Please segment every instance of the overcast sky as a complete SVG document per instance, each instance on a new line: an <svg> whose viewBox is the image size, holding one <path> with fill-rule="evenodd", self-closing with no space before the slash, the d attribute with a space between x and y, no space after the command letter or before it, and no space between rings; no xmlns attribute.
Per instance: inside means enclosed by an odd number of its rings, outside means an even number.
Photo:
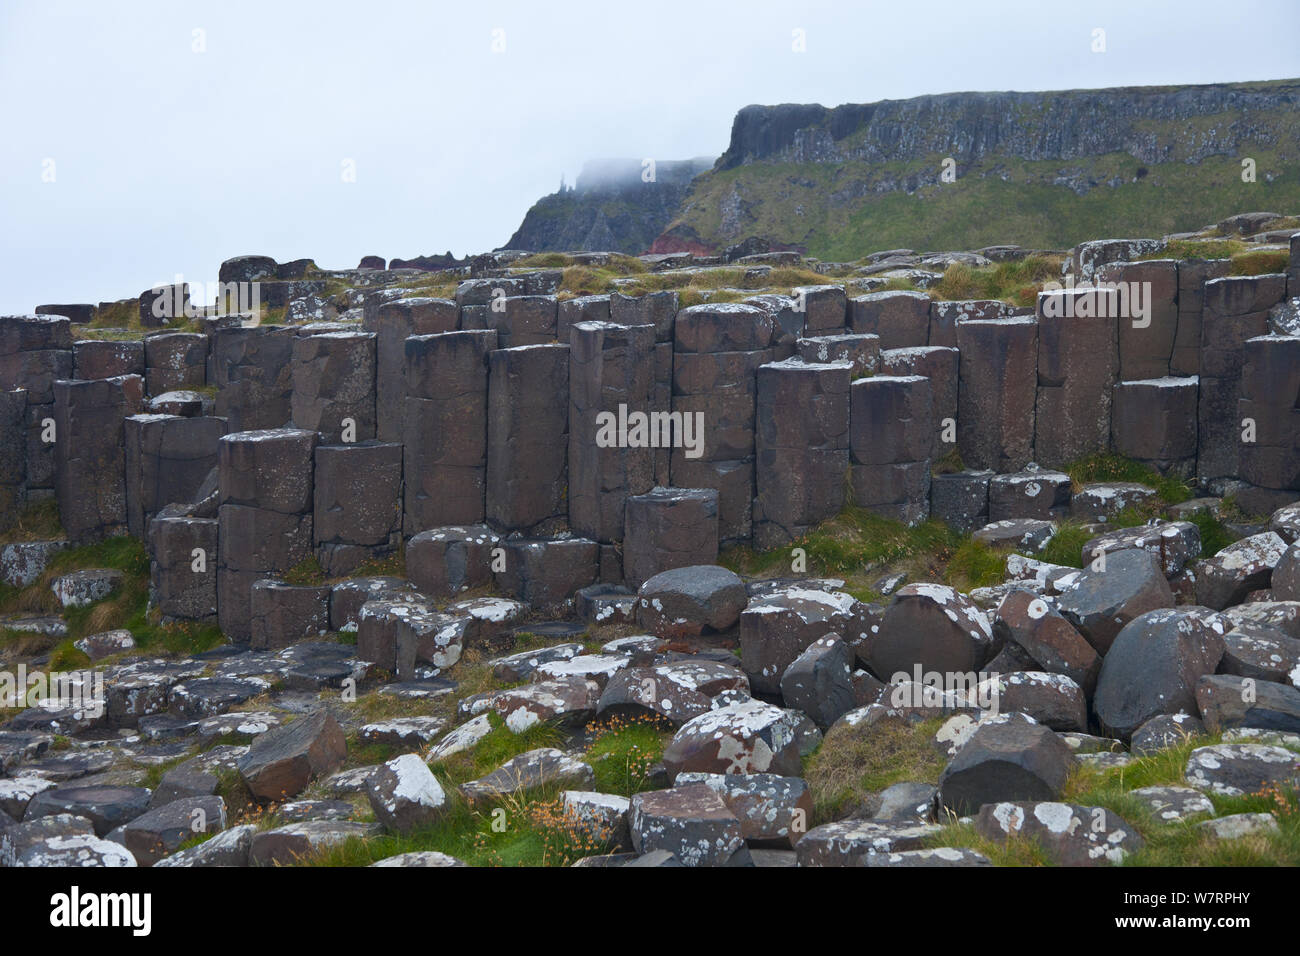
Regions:
<svg viewBox="0 0 1300 956"><path fill-rule="evenodd" d="M722 152L736 111L749 103L816 102L829 105L965 90L1033 90L1300 77L1300 2L1293 0L1050 3L1044 2L823 3L528 0L524 2L241 2L0 0L0 314L29 311L39 303L122 299L180 274L189 282L215 282L220 260L244 253L313 258L323 268L355 267L360 257L482 252L505 243L532 202L574 178L585 159L614 156L676 159ZM1090 50L1095 28L1105 29L1105 53ZM806 52L793 52L795 30L803 30Z"/></svg>

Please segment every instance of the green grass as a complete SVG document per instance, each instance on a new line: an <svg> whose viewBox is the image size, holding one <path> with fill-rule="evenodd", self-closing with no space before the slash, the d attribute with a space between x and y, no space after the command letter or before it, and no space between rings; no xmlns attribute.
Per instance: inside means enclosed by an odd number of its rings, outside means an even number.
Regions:
<svg viewBox="0 0 1300 956"><path fill-rule="evenodd" d="M1071 521L1059 522L1056 532L1048 543L1037 556L1038 559L1052 564L1075 568L1083 568L1082 550L1085 543L1095 537L1096 533L1084 529L1080 523Z"/></svg>
<svg viewBox="0 0 1300 956"><path fill-rule="evenodd" d="M68 667L84 666L88 659L71 645L80 638L107 630L126 629L132 633L139 649L183 655L193 654L223 643L224 639L216 625L192 622L163 625L148 614L149 560L144 544L130 536L116 536L103 541L62 551L53 556L45 572L31 584L22 589L8 588L0 590L0 613L61 614L68 625L68 637L52 649L52 665ZM61 608L49 586L56 577L75 570L100 568L115 569L123 572L123 581L115 591L103 599L83 607ZM9 632L8 641L30 640L32 636Z"/></svg>
<svg viewBox="0 0 1300 956"><path fill-rule="evenodd" d="M906 782L936 783L946 763L933 743L933 737L943 720L936 718L915 724L897 719L885 719L871 725L840 726L829 731L818 748L805 762L804 775L814 799L813 825L838 819L867 805L871 797L895 783Z"/></svg>
<svg viewBox="0 0 1300 956"><path fill-rule="evenodd" d="M756 162L702 174L693 183L689 202L665 231L671 236L717 249L750 235L805 248L809 254L827 261L853 261L873 251L902 247L917 249L973 249L1012 241L1031 249L1060 250L1099 236L1154 236L1196 230L1245 209L1273 208L1283 210L1300 208L1300 178L1293 173L1294 157L1285 149L1252 142L1248 149L1260 169L1276 173L1272 181L1240 182L1240 166L1232 157L1186 162L1186 146L1192 142L1198 123L1148 122L1152 135L1175 146L1169 162L1144 165L1126 153L1113 153L1070 162L1025 160L1009 155L991 156L960 169L956 183L925 185L907 194L897 184L918 173L931 180L944 157L936 155L879 163L856 161L829 163ZM1295 140L1290 117L1279 114L1260 119L1263 136L1287 145ZM1055 181L1065 166L1082 167L1085 177L1100 184L1081 195ZM1231 123L1236 118L1223 113L1216 122ZM737 221L732 212L738 204L742 210Z"/></svg>
<svg viewBox="0 0 1300 956"><path fill-rule="evenodd" d="M1193 495L1192 490L1184 480L1176 476L1164 476L1153 468L1115 454L1101 453L1080 459L1066 466L1065 471L1070 477L1076 491L1084 484L1100 482L1130 482L1145 485L1154 489L1159 499L1166 504L1176 504L1190 499Z"/></svg>
<svg viewBox="0 0 1300 956"><path fill-rule="evenodd" d="M591 790L628 796L649 788L652 767L661 760L665 746L672 736L671 728L654 719L634 717L614 717L603 722L597 729L596 738L588 749L585 759L595 770L595 782Z"/></svg>
<svg viewBox="0 0 1300 956"><path fill-rule="evenodd" d="M977 268L961 263L949 265L941 280L929 291L933 298L949 300L986 299L1002 300L1021 307L1033 307L1046 281L1059 281L1063 256L1030 255L1019 261L1001 262L988 267Z"/></svg>

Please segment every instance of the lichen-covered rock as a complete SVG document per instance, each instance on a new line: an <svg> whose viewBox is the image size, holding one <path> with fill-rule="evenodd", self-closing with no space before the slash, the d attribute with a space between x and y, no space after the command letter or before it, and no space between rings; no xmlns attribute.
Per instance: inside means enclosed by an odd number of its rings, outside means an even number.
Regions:
<svg viewBox="0 0 1300 956"><path fill-rule="evenodd" d="M447 797L437 779L417 754L408 753L389 760L367 777L366 794L377 819L389 829L403 832L435 822L447 809Z"/></svg>
<svg viewBox="0 0 1300 956"><path fill-rule="evenodd" d="M731 773L771 773L784 776L796 776L801 772L799 719L790 712L756 700L749 700L719 708L690 720L679 729L664 752L664 762L671 780L681 772Z"/></svg>
<svg viewBox="0 0 1300 956"><path fill-rule="evenodd" d="M1092 866L1118 863L1142 847L1143 841L1134 828L1109 809L1056 802L1015 801L986 804L976 816L974 826L980 835L992 840L1001 840L1014 836L1020 836L1034 841L1044 848L1055 864L1069 866Z"/></svg>
<svg viewBox="0 0 1300 956"><path fill-rule="evenodd" d="M1133 754L1141 756L1149 756L1163 749L1180 745L1191 738L1205 734L1205 728L1199 718L1188 713L1179 712L1171 714L1158 714L1145 722L1133 732L1130 742L1130 749Z"/></svg>
<svg viewBox="0 0 1300 956"><path fill-rule="evenodd" d="M657 850L669 851L685 866L715 866L725 864L744 844L740 822L714 790L701 782L670 789L636 794L631 799L629 817L632 844L638 853L645 854Z"/></svg>
<svg viewBox="0 0 1300 956"><path fill-rule="evenodd" d="M248 752L238 763L239 773L255 798L263 802L278 800L297 795L314 779L326 775L336 769L346 757L347 747L342 729L327 711L319 710L301 717L290 724L262 735L255 740Z"/></svg>
<svg viewBox="0 0 1300 956"><path fill-rule="evenodd" d="M842 634L856 633L852 630L856 602L850 595L822 590L795 587L754 599L740 616L740 641L742 666L756 692L774 694L779 692L781 678L787 668L808 646L831 632Z"/></svg>
<svg viewBox="0 0 1300 956"><path fill-rule="evenodd" d="M1115 553L1096 556L1084 555L1092 563L1074 579L1073 586L1060 595L1057 605L1062 615L1076 627L1100 655L1106 655L1121 629L1135 618L1149 611L1174 607L1173 596L1158 559L1146 551L1127 549Z"/></svg>
<svg viewBox="0 0 1300 956"><path fill-rule="evenodd" d="M964 595L950 587L934 584L909 584L900 589L885 612L879 633L871 647L870 660L873 672L886 680L899 673L911 675L918 665L923 671L945 673L969 673L978 671L989 658L994 648L993 632L987 616Z"/></svg>
<svg viewBox="0 0 1300 956"><path fill-rule="evenodd" d="M581 676L562 676L491 694L488 704L501 718L512 732L521 733L538 724L551 721L573 725L582 724L593 716L600 696L600 684Z"/></svg>
<svg viewBox="0 0 1300 956"><path fill-rule="evenodd" d="M1238 796L1256 793L1273 782L1293 786L1300 783L1300 757L1294 752L1278 746L1259 744L1225 743L1198 748L1189 755L1184 775L1191 786L1221 796Z"/></svg>
<svg viewBox="0 0 1300 956"><path fill-rule="evenodd" d="M1066 744L1047 727L1020 721L990 722L980 725L942 773L939 783L941 805L960 815L975 813L983 804L1022 800L1052 800L1059 796L1076 759Z"/></svg>
<svg viewBox="0 0 1300 956"><path fill-rule="evenodd" d="M1222 549L1212 558L1200 561L1196 565L1198 603L1217 610L1242 602L1249 592L1269 588L1274 567L1279 563L1288 546L1279 535L1270 531L1242 539Z"/></svg>
<svg viewBox="0 0 1300 956"><path fill-rule="evenodd" d="M665 640L699 635L705 631L722 631L734 626L748 602L743 581L732 571L716 566L705 565L676 568L659 573L648 579L638 590L637 623Z"/></svg>
<svg viewBox="0 0 1300 956"><path fill-rule="evenodd" d="M993 618L993 634L1003 642L1017 645L1043 670L1068 676L1089 695L1093 692L1101 665L1101 659L1095 650L1071 623L1043 598L1029 591L1017 590L1007 595L998 606Z"/></svg>
<svg viewBox="0 0 1300 956"><path fill-rule="evenodd" d="M505 796L546 785L575 789L587 788L594 780L594 772L589 764L553 748L539 748L516 756L485 776L461 785L459 791L464 799L471 804L493 801Z"/></svg>
<svg viewBox="0 0 1300 956"><path fill-rule="evenodd" d="M833 633L813 643L786 669L781 679L782 698L787 706L795 708L806 714L821 728L826 729L843 714L858 704L852 677L853 651Z"/></svg>
<svg viewBox="0 0 1300 956"><path fill-rule="evenodd" d="M797 865L801 867L822 867L867 866L871 857L923 849L928 841L941 831L941 827L931 824L893 823L851 819L821 825L808 831L796 846Z"/></svg>
<svg viewBox="0 0 1300 956"><path fill-rule="evenodd" d="M1222 656L1224 624L1217 616L1202 609L1164 609L1147 612L1128 623L1115 639L1103 661L1093 705L1102 727L1114 736L1126 739L1145 722L1156 715L1196 711L1196 683L1201 676L1214 673Z"/></svg>
<svg viewBox="0 0 1300 956"><path fill-rule="evenodd" d="M636 667L618 671L606 685L598 703L598 714L617 713L648 713L680 726L690 720L710 711L719 695L731 691L748 695L750 685L747 676L738 668L721 662L705 660L683 660L647 667Z"/></svg>
<svg viewBox="0 0 1300 956"><path fill-rule="evenodd" d="M678 789L691 784L702 784L715 791L740 822L742 838L749 844L793 846L807 833L813 812L813 796L807 784L802 778L763 773L749 774L703 773L680 773L674 783Z"/></svg>
<svg viewBox="0 0 1300 956"><path fill-rule="evenodd" d="M1142 801L1161 821L1168 822L1182 821L1190 817L1204 814L1213 815L1215 811L1212 802L1201 792L1192 788L1176 786L1151 786L1130 791L1130 795Z"/></svg>
<svg viewBox="0 0 1300 956"><path fill-rule="evenodd" d="M185 797L156 807L111 831L106 837L124 846L133 856L139 866L147 867L179 849L182 843L200 835L224 830L227 822L225 801L219 795Z"/></svg>

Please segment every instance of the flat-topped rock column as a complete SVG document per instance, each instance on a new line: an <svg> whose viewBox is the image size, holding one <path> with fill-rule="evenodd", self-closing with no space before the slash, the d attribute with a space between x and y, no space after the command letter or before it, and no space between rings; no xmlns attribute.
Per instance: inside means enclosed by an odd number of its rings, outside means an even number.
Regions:
<svg viewBox="0 0 1300 956"><path fill-rule="evenodd" d="M51 315L0 316L0 390L24 389L26 394L25 424L27 447L27 470L26 486L29 492L36 489L52 495L55 485L55 443L44 439L48 436L47 422L53 418L54 406L53 382L57 380L68 380L74 377L73 343L70 320L66 317Z"/></svg>
<svg viewBox="0 0 1300 956"><path fill-rule="evenodd" d="M283 427L292 417L293 370L292 355L296 337L293 329L274 326L234 326L218 329L211 335L208 383L217 387L214 414L227 419L232 432Z"/></svg>
<svg viewBox="0 0 1300 956"><path fill-rule="evenodd" d="M803 534L813 525L840 512L845 502L845 478L849 468L849 392L853 366L849 362L812 364L794 358L761 366L757 372L755 547L764 549L781 546Z"/></svg>
<svg viewBox="0 0 1300 956"><path fill-rule="evenodd" d="M408 537L423 530L448 525L480 523L484 519L487 460L487 431L488 353L496 347L496 332L477 330L414 336L406 339L406 394L403 427L405 492L403 534Z"/></svg>
<svg viewBox="0 0 1300 956"><path fill-rule="evenodd" d="M958 448L966 467L1006 472L1017 471L1033 459L1034 426L1037 383L1038 324L1032 316L999 319L962 321L957 323L957 341L961 354L959 380Z"/></svg>
<svg viewBox="0 0 1300 956"><path fill-rule="evenodd" d="M655 331L652 325L622 326L611 323L589 322L573 325L570 336L568 473L569 477L569 523L574 533L604 544L622 540L626 497L648 491L653 484L653 439L663 444L662 431L656 428L653 436L648 420L637 429L635 415L647 416L653 410L654 368L652 359Z"/></svg>
<svg viewBox="0 0 1300 956"><path fill-rule="evenodd" d="M718 527L718 492L713 489L691 489L671 487L656 487L646 494L628 497L623 563L625 582L633 590L660 572L682 567L716 564L719 544Z"/></svg>
<svg viewBox="0 0 1300 956"><path fill-rule="evenodd" d="M1239 477L1258 487L1277 491L1300 490L1300 409L1296 406L1300 395L1300 338L1267 334L1247 340L1244 347L1244 363L1237 421L1242 436Z"/></svg>
<svg viewBox="0 0 1300 956"><path fill-rule="evenodd" d="M1034 415L1034 460L1047 467L1060 467L1081 457L1109 450L1111 434L1111 394L1118 375L1117 325L1129 322L1118 316L1112 296L1086 287L1040 293L1038 298L1037 387ZM1173 329L1170 323L1165 347L1163 368L1167 371ZM1136 366L1144 364L1135 360L1130 363Z"/></svg>
<svg viewBox="0 0 1300 956"><path fill-rule="evenodd" d="M1286 288L1286 277L1278 274L1249 277L1228 277L1212 279L1205 283L1201 336L1201 367L1198 412L1198 475L1202 480L1239 475L1241 423L1236 413L1240 396L1245 341L1268 333L1268 310L1283 299Z"/></svg>
<svg viewBox="0 0 1300 956"><path fill-rule="evenodd" d="M127 506L124 419L139 412L143 405L143 381L138 374L94 381L58 381L53 384L54 401L56 490L61 524L71 542L90 542L127 531Z"/></svg>
<svg viewBox="0 0 1300 956"><path fill-rule="evenodd" d="M878 375L854 381L850 387L850 429L851 483L854 503L890 518L913 525L929 516L932 419L931 379L918 375L901 376Z"/></svg>
<svg viewBox="0 0 1300 956"><path fill-rule="evenodd" d="M1191 477L1195 472L1197 445L1197 426L1196 413L1199 387L1197 377L1174 377L1117 383L1113 392L1112 433L1114 452L1150 465L1163 473L1171 473Z"/></svg>
<svg viewBox="0 0 1300 956"><path fill-rule="evenodd" d="M376 299L374 306L364 310L362 328L376 335L376 380L375 397L376 437L381 441L398 442L402 440L403 407L406 394L405 367L405 339L411 336L457 331L458 311L455 301L430 297L405 296L385 301Z"/></svg>
<svg viewBox="0 0 1300 956"><path fill-rule="evenodd" d="M219 441L219 512L218 610L221 629L232 641L246 642L250 639L251 587L256 581L273 574L288 572L313 554L313 517L314 455L318 440L318 433L299 429L272 429L229 434Z"/></svg>
<svg viewBox="0 0 1300 956"><path fill-rule="evenodd" d="M927 457L937 461L956 448L959 389L960 354L955 347L930 346L887 350L880 354L880 373L890 376L924 376L930 380L931 410L930 424L932 440Z"/></svg>
<svg viewBox="0 0 1300 956"><path fill-rule="evenodd" d="M771 360L771 344L776 326L772 312L752 304L697 305L680 311L676 319L672 361L672 409L703 427L695 433L696 447L673 447L671 469L672 483L678 487L711 488L719 493L719 536L723 545L748 541L752 533L752 505L755 493L754 474L756 394L756 369Z"/></svg>
<svg viewBox="0 0 1300 956"><path fill-rule="evenodd" d="M367 561L381 559L395 553L401 547L403 450L401 444L367 441L352 444L320 445L315 450L313 505L313 532L316 556L326 574L330 577L349 574Z"/></svg>
<svg viewBox="0 0 1300 956"><path fill-rule="evenodd" d="M295 426L319 432L327 442L358 442L375 438L375 383L376 337L374 333L340 331L296 337L292 351L292 419Z"/></svg>
<svg viewBox="0 0 1300 956"><path fill-rule="evenodd" d="M194 502L208 476L218 464L218 442L226 433L226 420L214 417L185 417L167 414L140 414L127 417L124 424L127 514L127 528L130 534L142 540L146 538L152 518L168 504L186 504Z"/></svg>
<svg viewBox="0 0 1300 956"><path fill-rule="evenodd" d="M488 380L486 520L495 528L535 535L551 534L568 526L567 484L570 346L553 343L496 350L488 353Z"/></svg>

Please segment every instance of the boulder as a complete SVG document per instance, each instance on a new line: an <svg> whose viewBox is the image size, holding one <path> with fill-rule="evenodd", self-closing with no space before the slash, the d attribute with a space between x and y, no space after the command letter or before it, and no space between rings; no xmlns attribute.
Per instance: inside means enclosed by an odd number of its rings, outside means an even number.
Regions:
<svg viewBox="0 0 1300 956"><path fill-rule="evenodd" d="M676 568L659 573L650 578L638 589L637 623L661 638L670 639L698 635L706 631L723 631L733 626L740 617L748 601L743 582L735 573L721 567L706 565Z"/></svg>
<svg viewBox="0 0 1300 956"><path fill-rule="evenodd" d="M447 809L447 797L437 779L417 754L408 753L389 760L367 777L366 794L377 819L388 829L403 832L435 822Z"/></svg>
<svg viewBox="0 0 1300 956"><path fill-rule="evenodd" d="M1129 549L1098 557L1074 579L1074 586L1063 592L1056 603L1061 614L1074 625L1099 654L1105 655L1121 629L1135 618L1149 611L1174 607L1173 596L1158 559L1145 551Z"/></svg>
<svg viewBox="0 0 1300 956"><path fill-rule="evenodd" d="M744 846L740 822L714 790L702 782L669 789L636 794L631 798L629 820L632 843L637 852L643 854L658 850L669 851L685 866L715 866L724 864Z"/></svg>
<svg viewBox="0 0 1300 956"><path fill-rule="evenodd" d="M1007 801L1030 800L1052 800L1059 797L1076 758L1061 738L1046 727L1025 722L983 722L941 774L939 785L941 806L960 815L972 814L985 804Z"/></svg>
<svg viewBox="0 0 1300 956"><path fill-rule="evenodd" d="M261 802L270 802L298 795L312 780L336 770L346 757L347 747L343 732L333 717L322 709L300 717L286 726L267 732L256 739L245 756L238 761L238 770L253 796Z"/></svg>
<svg viewBox="0 0 1300 956"><path fill-rule="evenodd" d="M1201 609L1165 609L1146 612L1125 625L1104 657L1093 703L1101 727L1114 736L1126 739L1149 719L1157 715L1196 711L1196 682L1204 675L1214 673L1222 656L1224 625L1216 616Z"/></svg>
<svg viewBox="0 0 1300 956"><path fill-rule="evenodd" d="M1207 674L1200 677L1195 688L1196 702L1206 729L1212 733L1234 728L1251 728L1289 733L1300 733L1300 690L1288 685L1246 677Z"/></svg>
<svg viewBox="0 0 1300 956"><path fill-rule="evenodd" d="M974 823L976 832L987 839L998 841L1017 836L1032 840L1044 849L1054 864L1066 866L1088 866L1121 863L1124 858L1142 847L1143 841L1135 829L1109 809L1056 802L1016 801L986 804L979 810Z"/></svg>
<svg viewBox="0 0 1300 956"><path fill-rule="evenodd" d="M945 673L970 673L978 671L991 656L994 649L993 633L988 618L969 598L952 588L941 585L924 583L906 585L898 591L886 611L870 653L871 670L877 675L887 679L896 674L911 675L918 666L922 671Z"/></svg>
<svg viewBox="0 0 1300 956"><path fill-rule="evenodd" d="M770 773L796 777L801 771L801 716L757 700L748 700L721 707L688 721L676 733L664 752L664 763L671 780L681 772L731 773Z"/></svg>

